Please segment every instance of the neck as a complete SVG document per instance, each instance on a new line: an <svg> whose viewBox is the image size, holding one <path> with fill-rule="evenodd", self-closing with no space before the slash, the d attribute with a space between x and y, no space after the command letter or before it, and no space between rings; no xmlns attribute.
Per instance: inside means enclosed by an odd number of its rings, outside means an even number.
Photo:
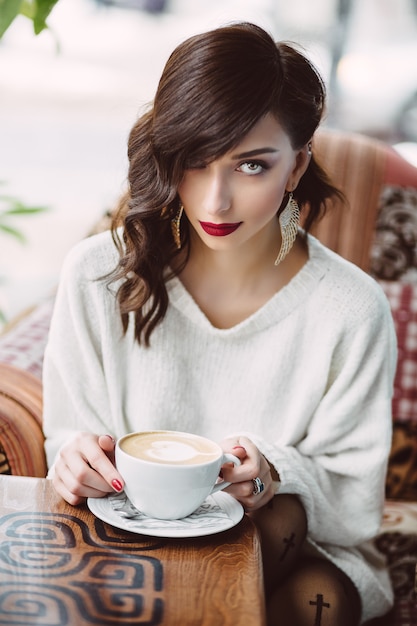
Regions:
<svg viewBox="0 0 417 626"><path fill-rule="evenodd" d="M180 279L200 308L213 325L219 328L230 328L247 318L259 309L294 277L309 257L303 239L299 237L288 255L278 267L274 265L277 251L259 254L260 247L253 246L259 255L252 254L253 249L244 254L237 251L222 252L210 250L205 247L193 249L188 263L180 274Z"/></svg>
<svg viewBox="0 0 417 626"><path fill-rule="evenodd" d="M189 265L195 267L201 277L213 275L223 282L233 281L234 285L241 283L247 285L253 280L257 280L271 269L279 269L273 266L280 244L280 234L278 229L277 233L271 233L266 239L264 234L259 236L259 243L254 239L232 250L214 250L207 247L195 233L191 238L191 245Z"/></svg>
<svg viewBox="0 0 417 626"><path fill-rule="evenodd" d="M246 246L233 250L224 251L212 250L208 248L196 236L196 241L192 241L189 260L180 276L186 287L192 292L196 289L201 290L211 285L217 289L228 291L232 294L262 292L275 292L287 284L298 272L308 259L308 252L304 238L299 235L287 257L276 267L274 263L279 249L280 241L279 236L273 246L255 246L252 241Z"/></svg>

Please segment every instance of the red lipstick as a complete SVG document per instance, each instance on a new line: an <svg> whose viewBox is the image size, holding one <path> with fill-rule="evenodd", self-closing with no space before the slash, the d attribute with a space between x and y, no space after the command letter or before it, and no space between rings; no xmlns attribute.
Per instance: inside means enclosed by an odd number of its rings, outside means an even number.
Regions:
<svg viewBox="0 0 417 626"><path fill-rule="evenodd" d="M205 222L200 222L201 226L206 233L212 236L219 237L230 235L232 233L240 226L242 222L232 223L227 223L217 224Z"/></svg>

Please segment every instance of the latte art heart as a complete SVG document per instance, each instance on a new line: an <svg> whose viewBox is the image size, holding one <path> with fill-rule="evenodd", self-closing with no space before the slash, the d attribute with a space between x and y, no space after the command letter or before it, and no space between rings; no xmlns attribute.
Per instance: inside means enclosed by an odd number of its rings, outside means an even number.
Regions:
<svg viewBox="0 0 417 626"><path fill-rule="evenodd" d="M221 450L217 444L199 436L185 433L180 433L173 431L149 431L141 433L135 433L125 437L121 444L121 448L126 452L139 459L150 462L155 463L175 465L195 465L207 463L217 458L221 455Z"/></svg>
<svg viewBox="0 0 417 626"><path fill-rule="evenodd" d="M190 460L199 453L193 446L184 443L167 440L163 441L154 441L147 451L147 455L151 458L159 461L174 462Z"/></svg>

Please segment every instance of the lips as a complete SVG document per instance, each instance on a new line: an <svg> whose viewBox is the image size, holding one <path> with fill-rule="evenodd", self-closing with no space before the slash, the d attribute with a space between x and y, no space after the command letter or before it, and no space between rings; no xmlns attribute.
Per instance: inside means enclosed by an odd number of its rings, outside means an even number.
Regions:
<svg viewBox="0 0 417 626"><path fill-rule="evenodd" d="M200 222L201 226L206 233L212 236L220 237L229 235L238 229L242 222L217 224L205 222Z"/></svg>

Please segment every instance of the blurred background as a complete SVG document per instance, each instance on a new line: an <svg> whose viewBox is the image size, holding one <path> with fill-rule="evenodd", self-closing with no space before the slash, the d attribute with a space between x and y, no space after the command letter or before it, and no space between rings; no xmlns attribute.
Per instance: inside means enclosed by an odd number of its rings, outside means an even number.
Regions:
<svg viewBox="0 0 417 626"><path fill-rule="evenodd" d="M47 296L56 285L63 259L69 248L86 234L107 210L113 207L123 189L127 170L126 143L130 127L152 97L165 61L175 46L186 37L232 21L250 20L266 28L275 38L299 42L322 73L328 88L329 95L326 125L378 137L394 145L412 162L416 162L417 122L417 0L211 0L60 0L47 20L50 28L35 37L31 22L23 17L17 18L0 42L0 211L10 197L32 206L46 206L49 210L30 216L16 215L12 223L26 238L25 245L0 230L0 311L10 320Z"/></svg>

